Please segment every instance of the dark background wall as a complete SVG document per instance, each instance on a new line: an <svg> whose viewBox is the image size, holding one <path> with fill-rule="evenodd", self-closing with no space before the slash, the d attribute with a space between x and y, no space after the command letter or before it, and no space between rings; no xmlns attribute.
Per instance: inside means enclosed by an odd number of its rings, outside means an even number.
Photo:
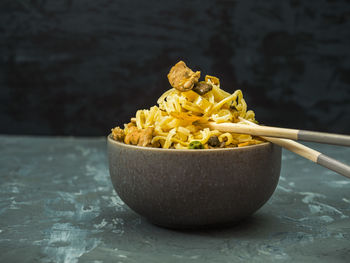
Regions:
<svg viewBox="0 0 350 263"><path fill-rule="evenodd" d="M285 0L246 1L214 0L181 1L129 0L68 0L64 1L48 0L1 0L0 8L0 133L11 134L88 135L106 135L111 127L127 122L139 108L148 108L156 103L156 99L169 87L166 75L172 65L182 58L191 68L219 77L225 90L232 92L238 88L242 89L249 107L255 111L259 122L271 125L344 133L350 133L350 1L343 0Z"/></svg>

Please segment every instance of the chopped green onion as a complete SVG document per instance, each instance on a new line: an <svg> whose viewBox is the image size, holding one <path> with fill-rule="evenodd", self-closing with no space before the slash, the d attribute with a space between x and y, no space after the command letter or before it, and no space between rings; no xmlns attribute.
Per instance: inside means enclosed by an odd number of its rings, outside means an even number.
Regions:
<svg viewBox="0 0 350 263"><path fill-rule="evenodd" d="M189 145L189 147L187 148L192 149L204 149L204 148L203 144L199 141L192 141Z"/></svg>

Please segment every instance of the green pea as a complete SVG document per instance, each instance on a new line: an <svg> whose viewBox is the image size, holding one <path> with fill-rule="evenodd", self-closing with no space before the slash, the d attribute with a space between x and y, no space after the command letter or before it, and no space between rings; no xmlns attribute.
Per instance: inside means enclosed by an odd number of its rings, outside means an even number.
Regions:
<svg viewBox="0 0 350 263"><path fill-rule="evenodd" d="M192 149L204 149L204 148L203 144L199 141L192 141L189 145L189 147L187 148Z"/></svg>

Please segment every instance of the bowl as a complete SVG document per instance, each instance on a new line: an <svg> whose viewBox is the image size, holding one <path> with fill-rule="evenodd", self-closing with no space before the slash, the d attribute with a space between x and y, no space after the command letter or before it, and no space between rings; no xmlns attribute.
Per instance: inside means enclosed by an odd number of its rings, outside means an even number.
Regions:
<svg viewBox="0 0 350 263"><path fill-rule="evenodd" d="M251 215L266 203L274 192L279 179L281 164L281 148L269 142L245 147L195 150L182 150L142 147L117 142L108 135L107 142L108 149L109 169L112 183L117 193L124 203L137 213L157 225L170 228L194 228L235 223Z"/></svg>

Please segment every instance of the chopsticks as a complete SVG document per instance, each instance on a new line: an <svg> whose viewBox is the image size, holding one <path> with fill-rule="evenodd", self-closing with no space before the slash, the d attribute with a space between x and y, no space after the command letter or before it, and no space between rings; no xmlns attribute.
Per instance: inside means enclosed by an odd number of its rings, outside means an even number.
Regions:
<svg viewBox="0 0 350 263"><path fill-rule="evenodd" d="M268 134L260 134L265 129L259 129L264 127L251 122L241 118L239 119L249 125L241 124L239 126L247 126L239 130L234 128L236 124L232 125L229 123L218 124L210 122L204 125L209 128L228 132L241 133L256 135L261 137L266 140L276 144L289 150L326 168L336 172L350 179L350 166L342 163L328 156L310 148L294 141L289 139L275 138L279 135L275 133L270 133L269 136L260 136ZM339 144L333 142L340 142L340 140L333 140L328 137L327 141L331 141L335 144ZM283 133L278 136L284 136L282 135L289 133L287 132ZM342 135L346 140L349 136ZM281 128L275 128L274 131L281 129ZM291 130L289 129L282 129L283 130ZM299 131L298 129L293 131ZM274 137L268 137L270 136L276 136ZM341 145L343 145L344 139Z"/></svg>
<svg viewBox="0 0 350 263"><path fill-rule="evenodd" d="M263 136L283 138L321 143L338 145L345 146L350 146L350 136L346 135L318 132L301 130L284 128L265 126L254 125L254 126L244 124L236 123L222 123L218 124L213 122L209 122L208 127L222 131L237 133L248 134L258 136Z"/></svg>

